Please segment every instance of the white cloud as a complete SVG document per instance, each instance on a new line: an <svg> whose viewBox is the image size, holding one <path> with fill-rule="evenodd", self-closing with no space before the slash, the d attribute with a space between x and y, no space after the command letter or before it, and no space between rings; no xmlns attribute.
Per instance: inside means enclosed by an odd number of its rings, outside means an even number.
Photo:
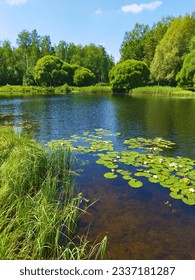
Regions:
<svg viewBox="0 0 195 280"><path fill-rule="evenodd" d="M101 15L103 13L101 9L97 9L95 12L95 15Z"/></svg>
<svg viewBox="0 0 195 280"><path fill-rule="evenodd" d="M154 2L138 4L134 4L122 6L121 9L124 13L138 13L144 10L153 10L157 9L160 5L162 5L163 2L161 1L154 1Z"/></svg>
<svg viewBox="0 0 195 280"><path fill-rule="evenodd" d="M24 4L28 1L26 0L6 0L6 3L11 6Z"/></svg>

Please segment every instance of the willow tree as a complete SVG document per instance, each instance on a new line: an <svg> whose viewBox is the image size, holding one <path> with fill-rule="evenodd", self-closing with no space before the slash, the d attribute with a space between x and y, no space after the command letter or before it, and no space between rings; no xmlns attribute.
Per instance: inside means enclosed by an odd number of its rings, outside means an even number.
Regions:
<svg viewBox="0 0 195 280"><path fill-rule="evenodd" d="M155 55L150 67L151 75L152 80L157 82L161 84L170 85L176 85L176 77L177 73L181 70L184 58L184 57L189 50L190 41L195 34L195 18L188 16L181 18L177 18L173 20L170 26L162 39L159 44L156 48Z"/></svg>

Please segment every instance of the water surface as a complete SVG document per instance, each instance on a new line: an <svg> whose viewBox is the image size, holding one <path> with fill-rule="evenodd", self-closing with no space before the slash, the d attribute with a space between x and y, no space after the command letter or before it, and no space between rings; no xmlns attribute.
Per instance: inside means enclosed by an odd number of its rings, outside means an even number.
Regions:
<svg viewBox="0 0 195 280"><path fill-rule="evenodd" d="M17 131L24 127L32 132L34 137L40 142L45 143L55 139L68 138L74 134L82 135L84 131L93 131L97 128L109 129L112 133L121 132L121 136L111 138L117 150L124 149L123 140L134 137L152 138L160 137L177 143L172 150L166 153L171 156L184 156L195 160L195 99L181 99L162 97L140 97L84 94L68 94L59 96L20 98L0 98L0 124L7 124L12 123ZM107 170L106 168L95 164L95 158L90 154L87 158L90 162L83 167L83 171L77 179L78 187L90 201L98 200L88 209L89 214L82 217L80 223L79 234L84 233L90 222L89 238L94 240L108 234L108 258L113 259L195 259L195 207L186 205L180 201L171 199L168 194L168 190L144 180L144 187L140 189L131 189L126 182L119 178L112 180L105 179L103 175Z"/></svg>

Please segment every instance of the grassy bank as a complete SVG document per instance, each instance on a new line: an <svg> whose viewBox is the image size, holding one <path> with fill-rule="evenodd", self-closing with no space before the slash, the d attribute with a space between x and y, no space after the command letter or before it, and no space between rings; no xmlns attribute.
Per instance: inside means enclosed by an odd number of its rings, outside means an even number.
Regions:
<svg viewBox="0 0 195 280"><path fill-rule="evenodd" d="M110 86L103 86L99 85L83 87L76 87L68 86L66 83L65 85L57 87L48 87L28 86L13 86L9 85L3 86L0 87L0 96L29 96L44 95L59 94L70 93L68 92L77 93L112 93L111 88Z"/></svg>
<svg viewBox="0 0 195 280"><path fill-rule="evenodd" d="M81 193L75 194L75 185L72 179L73 175L71 169L73 159L69 149L64 150L60 149L56 150L46 149L25 135L16 135L11 128L0 128L0 259L22 259L26 260L45 259L97 259L104 257L106 242L106 237L98 244L89 245L86 236L79 238L76 233L78 220L83 211L80 207L83 198Z"/></svg>
<svg viewBox="0 0 195 280"><path fill-rule="evenodd" d="M111 87L109 86L93 85L95 86L79 87L74 87L72 88L72 92L79 93L90 93L94 94L103 93L112 93Z"/></svg>
<svg viewBox="0 0 195 280"><path fill-rule="evenodd" d="M160 86L145 86L147 87L142 87L136 88L131 90L130 94L133 95L153 95L170 96L190 96L195 97L195 92L189 91L191 90L186 90L178 87Z"/></svg>
<svg viewBox="0 0 195 280"><path fill-rule="evenodd" d="M0 89L0 96L25 96L38 94L42 94L46 95L47 94L51 94L55 93L55 88L51 87L52 88L47 87L31 86L19 86L7 85L5 86L1 86Z"/></svg>

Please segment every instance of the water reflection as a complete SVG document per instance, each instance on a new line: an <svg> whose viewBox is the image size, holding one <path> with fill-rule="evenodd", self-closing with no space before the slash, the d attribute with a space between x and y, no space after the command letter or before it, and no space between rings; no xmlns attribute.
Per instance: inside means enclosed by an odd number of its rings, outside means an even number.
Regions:
<svg viewBox="0 0 195 280"><path fill-rule="evenodd" d="M177 143L173 150L167 154L173 156L179 155L195 159L195 99L175 99L159 97L137 97L102 95L67 94L63 96L40 97L32 98L0 99L0 124L12 123L15 127L27 124L29 129L37 140L44 143L54 139L66 138L73 134L81 134L86 130L92 131L96 128L110 129L113 133L121 131L121 136L112 139L116 149L123 149L124 140L133 137L153 138L158 136ZM195 259L195 233L194 229L195 219L195 207L189 207L178 201L171 199L168 195L168 190L144 180L144 188L137 190L130 188L126 182L119 180L106 180L102 175L105 171L104 167L95 165L95 158L84 167L84 171L79 177L77 183L79 187L91 201L98 200L89 210L89 215L83 216L79 229L80 233L84 232L89 222L91 222L89 237L93 240L108 233L108 258L113 259Z"/></svg>

